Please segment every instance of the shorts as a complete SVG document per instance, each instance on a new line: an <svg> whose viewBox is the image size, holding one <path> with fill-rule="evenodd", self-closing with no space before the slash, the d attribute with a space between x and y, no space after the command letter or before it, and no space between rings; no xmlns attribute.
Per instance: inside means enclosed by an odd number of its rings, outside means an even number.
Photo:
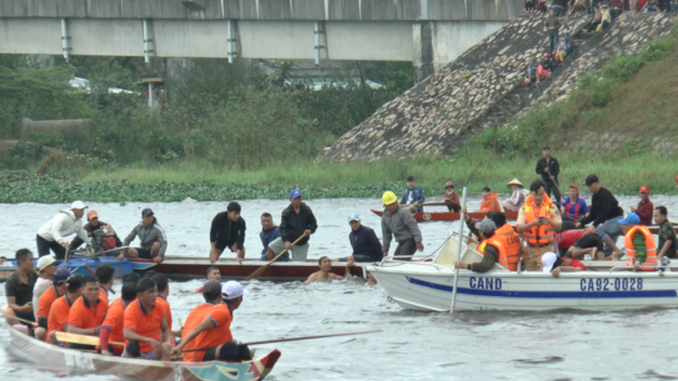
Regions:
<svg viewBox="0 0 678 381"><path fill-rule="evenodd" d="M306 261L308 252L309 245L308 243L303 245L296 245L292 246L290 250L282 256L279 260L282 261L289 261L290 259L289 253L291 250L292 254L291 258L293 262L294 261ZM269 248L273 251L274 255L276 256L282 252L285 248L285 243L281 237L277 238L269 244Z"/></svg>
<svg viewBox="0 0 678 381"><path fill-rule="evenodd" d="M578 239L572 246L582 249L593 248L594 246L597 250L602 252L604 249L604 243L601 237L596 234L587 234Z"/></svg>
<svg viewBox="0 0 678 381"><path fill-rule="evenodd" d="M137 251L139 258L146 259L153 259L153 257L151 255L150 250L146 250L141 248L135 248L136 252Z"/></svg>

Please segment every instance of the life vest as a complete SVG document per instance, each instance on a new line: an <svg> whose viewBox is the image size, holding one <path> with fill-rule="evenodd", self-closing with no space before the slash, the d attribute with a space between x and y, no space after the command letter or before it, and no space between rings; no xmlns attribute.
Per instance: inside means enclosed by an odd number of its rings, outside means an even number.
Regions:
<svg viewBox="0 0 678 381"><path fill-rule="evenodd" d="M647 254L646 261L642 265L642 271L654 271L657 267L657 250L653 235L646 226L636 225L629 230L625 237L625 246L627 257L626 267L633 267L636 261L636 249L633 244L633 238L636 232L640 232L644 235Z"/></svg>
<svg viewBox="0 0 678 381"><path fill-rule="evenodd" d="M547 245L554 241L555 237L555 229L550 225L543 225L541 226L533 226L530 230L523 232L523 236L531 246L542 246ZM544 195L544 199L540 208L538 209L534 206L532 196L529 196L526 200L523 208L525 215L525 223L527 224L531 223L539 217L551 217L550 211L553 206L548 195Z"/></svg>
<svg viewBox="0 0 678 381"><path fill-rule="evenodd" d="M484 255L487 245L494 246L498 250L499 256L497 263L506 269L508 265L506 252L503 245L497 240L492 237L492 238L482 241L478 247L478 252L483 255Z"/></svg>
<svg viewBox="0 0 678 381"><path fill-rule="evenodd" d="M491 238L495 238L500 241L505 250L507 258L507 264L506 268L511 271L517 271L517 264L519 260L521 248L521 241L519 235L515 233L514 228L509 224L507 223L495 231L495 235Z"/></svg>
<svg viewBox="0 0 678 381"><path fill-rule="evenodd" d="M571 199L568 198L565 207L567 214L568 214L572 217L575 222L578 220L581 207L581 206L578 201L579 199L578 197L576 202L573 204L571 203ZM574 212L572 215L571 211L571 207L574 206Z"/></svg>

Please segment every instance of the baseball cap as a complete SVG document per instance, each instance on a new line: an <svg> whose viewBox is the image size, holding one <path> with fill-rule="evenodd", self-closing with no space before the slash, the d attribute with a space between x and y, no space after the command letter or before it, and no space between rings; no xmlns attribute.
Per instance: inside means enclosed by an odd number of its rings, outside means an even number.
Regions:
<svg viewBox="0 0 678 381"><path fill-rule="evenodd" d="M149 216L154 215L154 213L151 208L146 208L142 210L142 217L146 217Z"/></svg>
<svg viewBox="0 0 678 381"><path fill-rule="evenodd" d="M621 225L636 225L640 223L641 221L640 217L635 213L630 213L623 219L621 219L617 222Z"/></svg>
<svg viewBox="0 0 678 381"><path fill-rule="evenodd" d="M550 273L557 259L557 255L553 252L547 252L542 255L542 257L543 269L541 270L545 273Z"/></svg>
<svg viewBox="0 0 678 381"><path fill-rule="evenodd" d="M455 187L454 183L453 183L450 181L449 181L445 184L445 188L451 187L453 188Z"/></svg>
<svg viewBox="0 0 678 381"><path fill-rule="evenodd" d="M590 175L588 175L585 180L585 184L586 186L590 186L595 183L600 181L597 175L593 174Z"/></svg>
<svg viewBox="0 0 678 381"><path fill-rule="evenodd" d="M292 199L303 196L302 195L302 192L298 189L295 188L290 191L289 198Z"/></svg>
<svg viewBox="0 0 678 381"><path fill-rule="evenodd" d="M56 283L56 282L65 281L71 276L71 274L69 270L65 268L58 268L54 274L53 282Z"/></svg>
<svg viewBox="0 0 678 381"><path fill-rule="evenodd" d="M650 190L648 186L641 186L639 189L639 193L650 193Z"/></svg>
<svg viewBox="0 0 678 381"><path fill-rule="evenodd" d="M350 213L348 217L348 222L350 223L352 221L360 221L360 218L358 214L354 212L352 213Z"/></svg>
<svg viewBox="0 0 678 381"><path fill-rule="evenodd" d="M227 281L222 287L222 295L223 299L229 300L233 300L241 296L250 294L247 290L244 290L242 286L239 282L235 281Z"/></svg>
<svg viewBox="0 0 678 381"><path fill-rule="evenodd" d="M203 293L216 294L218 295L222 288L221 283L218 281L213 279L206 281L203 285Z"/></svg>
<svg viewBox="0 0 678 381"><path fill-rule="evenodd" d="M85 209L89 207L83 203L83 202L79 200L72 202L70 209Z"/></svg>
<svg viewBox="0 0 678 381"><path fill-rule="evenodd" d="M37 266L39 272L42 272L44 269L53 264L57 265L61 262L57 260L55 260L57 259L50 255L46 255L39 258Z"/></svg>
<svg viewBox="0 0 678 381"><path fill-rule="evenodd" d="M87 213L87 219L88 221L95 217L98 218L98 214L96 210L92 209Z"/></svg>
<svg viewBox="0 0 678 381"><path fill-rule="evenodd" d="M573 185L570 186L569 189L574 189L578 191L579 191L578 186L573 184Z"/></svg>
<svg viewBox="0 0 678 381"><path fill-rule="evenodd" d="M477 228L481 231L487 233L492 232L496 230L496 225L493 221L488 219L484 219L478 224Z"/></svg>

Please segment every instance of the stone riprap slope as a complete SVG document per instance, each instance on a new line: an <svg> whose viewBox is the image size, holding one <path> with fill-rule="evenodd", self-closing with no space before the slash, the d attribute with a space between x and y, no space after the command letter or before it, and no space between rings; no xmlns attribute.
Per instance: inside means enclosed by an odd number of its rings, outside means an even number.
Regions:
<svg viewBox="0 0 678 381"><path fill-rule="evenodd" d="M593 34L585 42L579 41L580 46L577 52L557 68L549 80L534 90L520 88L525 75L530 53L542 54L548 48L543 15L531 15L519 17L469 50L445 68L415 86L399 97L381 107L376 113L344 135L320 157L319 161L334 160L342 162L356 160L373 161L385 156L404 158L424 153L449 154L463 146L467 137L495 123L505 124L510 117L521 111L525 112L538 100L554 101L567 95L576 85L578 77L582 74L601 67L613 55L634 53L646 46L647 42L665 36L670 30L675 18L661 14L623 14L606 32ZM591 20L587 17L576 16L568 19L561 18L575 33ZM509 114L495 119L494 115L499 104L503 110L506 101L516 104Z"/></svg>

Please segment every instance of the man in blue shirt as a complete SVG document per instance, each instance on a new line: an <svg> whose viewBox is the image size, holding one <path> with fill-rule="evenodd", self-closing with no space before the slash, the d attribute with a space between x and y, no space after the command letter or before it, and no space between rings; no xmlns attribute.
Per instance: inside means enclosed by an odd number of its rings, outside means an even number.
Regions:
<svg viewBox="0 0 678 381"><path fill-rule="evenodd" d="M407 187L404 191L400 203L402 205L407 205L412 213L423 212L423 207L418 205L425 203L424 202L425 199L423 191L420 187L415 187L415 178L412 176L407 176Z"/></svg>
<svg viewBox="0 0 678 381"><path fill-rule="evenodd" d="M260 237L263 247L261 259L263 261L268 261L267 253L269 245L271 242L280 237L279 228L273 221L270 213L266 212L262 214L261 219L262 230L260 233ZM286 254L288 257L289 259L289 254Z"/></svg>
<svg viewBox="0 0 678 381"><path fill-rule="evenodd" d="M353 250L352 256L350 257L340 259L341 261L345 261L353 257L354 262L379 262L383 257L382 246L373 229L362 225L359 215L356 213L351 213L348 217L348 222L352 229L349 235L349 240Z"/></svg>

